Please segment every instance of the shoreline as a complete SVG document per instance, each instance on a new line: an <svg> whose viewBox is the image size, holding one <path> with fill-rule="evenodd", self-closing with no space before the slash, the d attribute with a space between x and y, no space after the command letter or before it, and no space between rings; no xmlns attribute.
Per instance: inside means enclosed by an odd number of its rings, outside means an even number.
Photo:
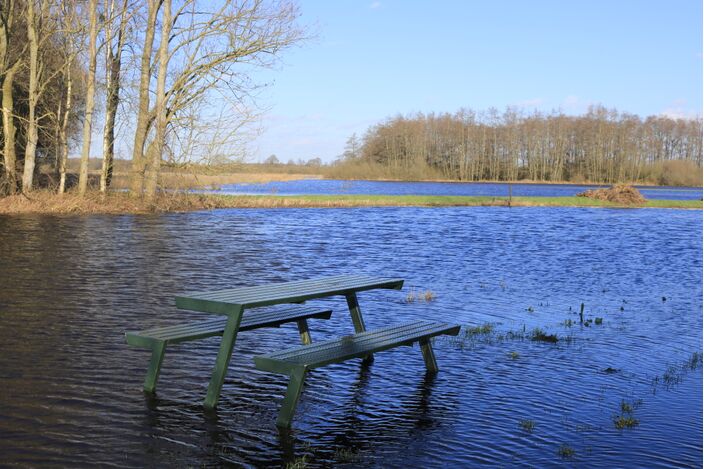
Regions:
<svg viewBox="0 0 704 469"><path fill-rule="evenodd" d="M233 208L349 208L372 207L555 207L592 208L657 208L702 210L702 200L665 200L651 199L642 205L625 205L582 197L514 197L510 200L504 197L482 196L428 196L390 195L302 195L296 196L195 194L185 193L161 194L150 202L124 193L89 193L84 199L71 193L60 196L46 191L35 191L28 196L18 195L0 198L0 215L36 214L41 215L63 214L72 215L107 214L144 214L185 212Z"/></svg>

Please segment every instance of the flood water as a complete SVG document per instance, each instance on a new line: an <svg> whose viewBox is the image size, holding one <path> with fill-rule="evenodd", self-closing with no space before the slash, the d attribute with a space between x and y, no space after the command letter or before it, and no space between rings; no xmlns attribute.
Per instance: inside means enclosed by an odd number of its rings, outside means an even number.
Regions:
<svg viewBox="0 0 704 469"><path fill-rule="evenodd" d="M225 184L216 192L227 194L256 194L301 195L317 194L324 195L349 194L380 195L427 195L508 197L510 191L515 196L570 197L589 189L609 186L562 184L531 184L435 182L415 182L348 180L306 179L290 181L277 181L260 184ZM653 199L686 200L702 200L702 187L636 186L646 198Z"/></svg>
<svg viewBox="0 0 704 469"><path fill-rule="evenodd" d="M353 467L579 466L584 467L700 467L702 463L702 211L571 208L398 208L231 210L145 216L0 216L0 465L119 466L280 466L304 458L309 467L346 465ZM167 352L156 398L143 395L141 388L150 353L125 345L124 331L210 317L173 308L173 297L184 292L344 274L399 276L407 280L403 291L368 291L358 295L368 329L422 317L465 325L459 340L436 340L439 374L426 377L419 347L383 351L368 368L356 360L311 371L291 431L279 433L274 424L287 378L255 370L252 356L298 344L295 325L240 334L216 413L204 412L202 406L219 338L173 346ZM313 341L353 332L344 298L309 302L333 307L332 319L310 321ZM558 337L557 344L530 340L536 326ZM435 300L407 302L408 295L432 290ZM616 429L617 418L632 418L633 428ZM579 304L585 303L584 315L590 326L579 326ZM487 325L483 333L467 334L468 327Z"/></svg>

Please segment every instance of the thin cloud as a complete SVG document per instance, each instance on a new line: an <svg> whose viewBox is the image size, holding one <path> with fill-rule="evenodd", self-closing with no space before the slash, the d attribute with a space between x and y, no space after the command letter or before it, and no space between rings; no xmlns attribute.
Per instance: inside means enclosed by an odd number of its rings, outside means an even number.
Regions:
<svg viewBox="0 0 704 469"><path fill-rule="evenodd" d="M532 98L515 103L516 106L527 108L534 107L538 107L544 104L544 100L541 98Z"/></svg>
<svg viewBox="0 0 704 469"><path fill-rule="evenodd" d="M378 1L372 2L369 6L370 9L377 9L381 7L382 5L382 3Z"/></svg>

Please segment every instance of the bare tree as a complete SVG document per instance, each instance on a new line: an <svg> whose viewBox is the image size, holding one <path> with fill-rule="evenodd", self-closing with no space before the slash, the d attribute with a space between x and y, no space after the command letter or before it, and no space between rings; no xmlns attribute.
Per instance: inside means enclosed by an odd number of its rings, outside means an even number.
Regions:
<svg viewBox="0 0 704 469"><path fill-rule="evenodd" d="M15 77L20 68L23 64L22 59L26 46L20 51L12 50L11 34L21 14L15 0L3 0L0 4L0 75L2 95L3 153L6 192L12 194L16 192L18 179L16 166L17 162L15 146L16 127L15 123L13 90Z"/></svg>
<svg viewBox="0 0 704 469"><path fill-rule="evenodd" d="M68 133L69 125L75 113L73 95L75 91L74 82L77 67L76 62L80 47L84 40L83 36L85 31L83 26L82 17L78 2L72 1L67 1L60 4L59 19L63 32L60 51L63 55L63 67L61 77L65 84L66 88L63 99L59 100L59 108L56 115L57 131L57 170L59 178L58 194L64 194L66 187L66 173L69 149Z"/></svg>
<svg viewBox="0 0 704 469"><path fill-rule="evenodd" d="M128 9L128 0L123 0L120 8L116 12L116 0L105 0L105 10L107 17L105 27L106 69L106 106L103 136L103 157L100 184L100 191L105 192L110 185L112 179L113 169L115 134L115 122L120 99L121 79L122 55L125 46L127 25L132 13ZM115 17L119 18L115 40L114 25Z"/></svg>
<svg viewBox="0 0 704 469"><path fill-rule="evenodd" d="M132 165L130 179L130 190L136 194L141 194L144 186L144 148L150 125L150 99L151 65L153 45L157 22L158 13L162 3L162 0L147 0L147 14L141 60L138 107L132 158Z"/></svg>
<svg viewBox="0 0 704 469"><path fill-rule="evenodd" d="M234 115L246 121L252 113L241 112L254 97L258 85L252 81L250 73L254 67L267 67L273 65L281 51L297 43L305 37L295 24L298 14L296 7L286 3L269 4L259 0L227 0L213 1L183 0L175 10L170 25L162 22L161 29L167 28L172 32L166 61L158 57L160 68L158 77L162 77L161 66L166 65L163 106L158 103L151 109L147 109L149 97L142 99L144 88L150 86L147 78L140 82L140 105L133 157L132 191L140 192L142 185L140 178L144 144L152 137L148 147L149 171L146 197L152 197L156 190L154 173L158 170L168 136L177 134L185 116L189 117L189 125L193 125L192 117L199 114L192 112L193 107L202 106L208 100L219 100L220 104L229 107ZM145 72L147 53L151 56L150 42L146 40L142 60L142 78ZM145 35L149 35L149 22ZM161 94L157 91L157 101Z"/></svg>
<svg viewBox="0 0 704 469"><path fill-rule="evenodd" d="M82 148L78 187L80 195L84 195L87 189L88 179L88 167L90 152L92 129L92 124L95 100L95 88L97 60L97 37L98 29L97 6L98 0L89 0L89 25L90 23L88 62L89 60L88 75L86 86L86 104L83 131Z"/></svg>
<svg viewBox="0 0 704 469"><path fill-rule="evenodd" d="M172 4L172 0L163 0L162 22L160 43L158 51L158 68L156 92L156 101L154 111L156 119L156 128L154 140L150 146L150 154L147 155L148 159L145 181L145 192L148 197L152 197L156 194L157 186L157 176L160 168L166 137L167 114L166 105L166 82L169 60L169 41L173 25L172 13L171 8Z"/></svg>

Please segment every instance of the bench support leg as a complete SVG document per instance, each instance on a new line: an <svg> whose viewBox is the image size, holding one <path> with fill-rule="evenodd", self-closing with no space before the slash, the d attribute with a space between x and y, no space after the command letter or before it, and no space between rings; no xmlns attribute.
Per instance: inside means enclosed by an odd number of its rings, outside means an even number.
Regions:
<svg viewBox="0 0 704 469"><path fill-rule="evenodd" d="M299 333L300 333L301 341L304 345L311 345L312 341L306 319L301 319L297 321Z"/></svg>
<svg viewBox="0 0 704 469"><path fill-rule="evenodd" d="M434 353L429 339L419 341L421 350L424 360L426 368L428 372L434 373L438 371L438 367Z"/></svg>
<svg viewBox="0 0 704 469"><path fill-rule="evenodd" d="M290 371L290 378L286 393L276 423L277 427L284 428L290 427L294 416L297 403L301 394L306 372L306 367L296 367Z"/></svg>
<svg viewBox="0 0 704 469"><path fill-rule="evenodd" d="M223 334L214 369L212 374L204 404L204 408L213 410L216 407L229 363L242 316L242 308L238 308L229 315Z"/></svg>
<svg viewBox="0 0 704 469"><path fill-rule="evenodd" d="M355 293L351 292L346 295L347 304L351 315L354 327L356 333L364 332L366 329L359 304ZM374 359L373 354L369 354L363 359L363 363L366 364L372 363Z"/></svg>
<svg viewBox="0 0 704 469"><path fill-rule="evenodd" d="M152 347L152 353L147 374L144 381L144 391L150 393L155 393L156 385L158 379L166 347L166 341L158 341Z"/></svg>

